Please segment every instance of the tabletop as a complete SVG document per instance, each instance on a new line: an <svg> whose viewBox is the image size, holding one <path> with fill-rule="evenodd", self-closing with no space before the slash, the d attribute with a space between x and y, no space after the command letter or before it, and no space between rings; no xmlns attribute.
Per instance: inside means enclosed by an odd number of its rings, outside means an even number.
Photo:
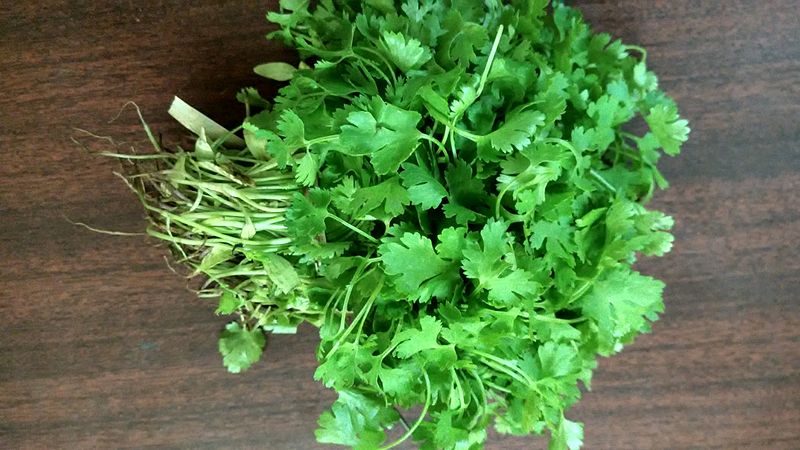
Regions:
<svg viewBox="0 0 800 450"><path fill-rule="evenodd" d="M317 416L331 403L334 394L312 380L318 337L310 326L294 336L272 336L262 361L243 375L227 374L217 352L217 333L227 319L213 315L214 302L197 299L164 263L165 249L142 237L104 236L73 225L69 220L111 230L140 232L145 224L140 204L113 174L117 163L86 151L71 139L87 142L83 129L140 147L146 140L130 108L109 124L125 102L136 101L151 126L167 139L182 133L165 112L174 93L228 127L243 117L234 95L240 87L252 85L273 93L277 86L258 78L250 68L261 62L296 59L292 52L263 38L272 27L263 18L276 1L113 1L71 2L45 0L11 3L0 10L0 331L0 448L258 448L276 450L322 449L313 437ZM640 261L638 269L666 281L666 312L652 330L616 357L601 360L591 389L568 417L586 423L586 449L800 448L800 18L797 0L573 0L596 29L648 48L648 62L694 129L680 156L663 161L663 170L673 187L656 195L654 205L676 217L675 250L665 258ZM545 448L544 438L511 438L492 434L487 450Z"/></svg>

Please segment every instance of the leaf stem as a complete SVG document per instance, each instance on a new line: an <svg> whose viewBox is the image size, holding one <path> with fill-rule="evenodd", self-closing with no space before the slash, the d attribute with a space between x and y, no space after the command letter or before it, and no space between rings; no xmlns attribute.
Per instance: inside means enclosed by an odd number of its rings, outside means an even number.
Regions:
<svg viewBox="0 0 800 450"><path fill-rule="evenodd" d="M423 370L423 374L426 386L426 399L419 417L417 420L406 433L397 440L390 444L379 449L380 450L388 450L402 443L412 436L414 431L419 427L426 417L429 408L431 404L431 383L427 371Z"/></svg>
<svg viewBox="0 0 800 450"><path fill-rule="evenodd" d="M594 169L590 169L590 174L595 178L606 188L611 192L616 194L617 192L616 188L612 185Z"/></svg>
<svg viewBox="0 0 800 450"><path fill-rule="evenodd" d="M305 140L303 145L307 148L313 145L327 142L334 141L339 139L339 135L328 135L330 136L325 136L316 138L309 140Z"/></svg>
<svg viewBox="0 0 800 450"><path fill-rule="evenodd" d="M626 50L634 50L639 52L642 56L642 62L646 63L647 59L647 50L640 46L634 45L626 45L624 46Z"/></svg>
<svg viewBox="0 0 800 450"><path fill-rule="evenodd" d="M504 26L502 23L498 28L491 50L488 57L486 65L480 79L479 86L475 98L479 98L485 86L488 76L490 70L498 48L504 30Z"/></svg>
<svg viewBox="0 0 800 450"><path fill-rule="evenodd" d="M346 221L333 214L328 213L327 217L332 219L338 222L353 231L370 241L374 243L378 243L377 239L358 228Z"/></svg>

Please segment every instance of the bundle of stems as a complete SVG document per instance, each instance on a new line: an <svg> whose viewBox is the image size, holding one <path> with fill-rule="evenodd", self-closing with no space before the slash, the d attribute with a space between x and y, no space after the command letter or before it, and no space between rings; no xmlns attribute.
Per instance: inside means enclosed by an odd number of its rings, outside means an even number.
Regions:
<svg viewBox="0 0 800 450"><path fill-rule="evenodd" d="M165 149L155 137L139 112L140 119L155 151L145 154L106 152L102 154L127 162L125 171L117 174L138 197L147 212L149 223L147 234L168 244L177 263L189 269L188 278L202 278L197 294L204 298L222 298L217 312L221 314L239 313L242 328L254 330L260 328L274 332L294 332L298 324L307 321L317 324L321 319L321 307L309 299L310 290L315 288L309 278L297 273L290 262L277 253L287 253L292 241L287 232L285 214L291 203L293 194L302 190L292 175L279 171L276 162L255 158L239 139L176 97L170 112L178 121L197 134L194 149Z"/></svg>

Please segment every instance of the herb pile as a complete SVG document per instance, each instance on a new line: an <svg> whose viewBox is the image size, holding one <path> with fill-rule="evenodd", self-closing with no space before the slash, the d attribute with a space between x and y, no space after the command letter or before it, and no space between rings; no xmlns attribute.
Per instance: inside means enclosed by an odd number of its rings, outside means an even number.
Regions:
<svg viewBox="0 0 800 450"><path fill-rule="evenodd" d="M592 32L575 9L547 1L417 0L319 1L313 9L306 0L281 0L281 10L267 15L280 28L271 35L297 49L303 61L298 69L281 62L257 66L256 72L287 83L270 102L248 87L239 94L247 113L242 127L227 134L212 124L191 127L199 136L193 151L160 149L152 155L130 156L138 172L126 178L149 211L151 235L169 242L178 258L206 280L199 294L219 298L218 314L236 314L218 341L225 366L234 373L248 368L261 357L266 332L288 333L305 321L320 329L316 378L337 391L339 398L319 420L318 441L361 449L388 449L411 437L423 449L480 449L490 426L509 434L551 433L551 449L579 448L583 438L582 425L565 418L565 411L580 398L579 384L588 386L598 355L611 356L644 331L662 310L662 283L630 268L638 255L659 256L670 250L672 218L643 206L666 182L656 167L661 154L677 155L690 130L646 66L646 51ZM649 130L640 136L623 130L624 125L641 116ZM399 424L407 427L400 439L390 442L384 431ZM397 411L410 409L420 414L409 425Z"/></svg>

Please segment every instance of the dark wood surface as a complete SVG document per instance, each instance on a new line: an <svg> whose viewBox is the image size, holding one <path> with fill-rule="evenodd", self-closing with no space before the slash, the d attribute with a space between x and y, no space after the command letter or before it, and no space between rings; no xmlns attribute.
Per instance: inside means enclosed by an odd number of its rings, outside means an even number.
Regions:
<svg viewBox="0 0 800 450"><path fill-rule="evenodd" d="M233 97L238 88L250 84L273 90L250 71L254 64L293 57L284 49L262 39L269 28L262 16L275 2L157 1L7 2L0 13L0 448L212 448L317 449L313 434L317 417L333 396L313 381L315 332L306 328L297 336L272 336L263 362L244 375L229 375L222 369L216 347L217 332L226 319L213 316L213 304L195 299L180 279L166 269L162 250L143 238L99 235L69 224L64 216L107 229L138 231L145 225L138 202L112 174L116 163L86 153L70 141L79 127L144 147L144 138L130 109L109 125L124 101L137 101L152 126L167 138L181 134L165 113L173 93L230 126L243 114ZM800 64L800 5L797 0L621 0L617 1L574 1L597 28L649 48L649 62L692 123L693 134L682 155L663 164L673 187L654 202L677 218L675 250L665 259L643 261L638 267L667 281L667 311L651 333L616 357L601 361L592 390L569 416L586 423L586 449L652 449L709 448L800 449ZM487 449L542 448L543 439L493 437Z"/></svg>

